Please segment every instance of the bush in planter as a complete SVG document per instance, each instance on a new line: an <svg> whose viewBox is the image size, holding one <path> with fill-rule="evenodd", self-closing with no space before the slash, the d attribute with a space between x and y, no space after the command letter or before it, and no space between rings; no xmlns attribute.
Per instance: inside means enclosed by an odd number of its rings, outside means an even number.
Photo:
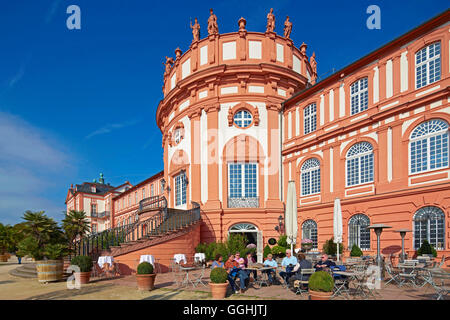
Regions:
<svg viewBox="0 0 450 320"><path fill-rule="evenodd" d="M211 270L210 276L211 282L216 284L221 283L226 283L228 274L226 270L222 268L215 268Z"/></svg>
<svg viewBox="0 0 450 320"><path fill-rule="evenodd" d="M271 249L271 253L277 257L284 257L286 253L286 248L281 246L275 245L277 246L272 247Z"/></svg>
<svg viewBox="0 0 450 320"><path fill-rule="evenodd" d="M82 272L89 272L92 270L93 264L91 257L87 256L75 256L71 261L71 265L75 265L79 267L81 273Z"/></svg>
<svg viewBox="0 0 450 320"><path fill-rule="evenodd" d="M137 268L137 274L141 275L146 274L153 274L153 271L154 269L152 264L148 262L143 262L139 264Z"/></svg>
<svg viewBox="0 0 450 320"><path fill-rule="evenodd" d="M324 252L328 255L336 255L337 253L337 245L333 240L334 238L332 237L331 239L327 240L323 246L323 252ZM339 246L339 253L342 254L344 247L342 243L340 243Z"/></svg>
<svg viewBox="0 0 450 320"><path fill-rule="evenodd" d="M324 271L317 271L310 276L308 284L308 288L313 291L322 292L332 292L334 287L334 281L331 275L328 273Z"/></svg>
<svg viewBox="0 0 450 320"><path fill-rule="evenodd" d="M417 256L426 255L424 254L432 255L435 257L437 256L437 252L431 245L427 240L424 240L421 246L417 251Z"/></svg>
<svg viewBox="0 0 450 320"><path fill-rule="evenodd" d="M351 257L361 257L363 254L362 250L361 250L355 243L352 247L350 254Z"/></svg>
<svg viewBox="0 0 450 320"><path fill-rule="evenodd" d="M280 246L286 248L288 247L287 240L287 235L281 235L278 240L277 242L278 246Z"/></svg>

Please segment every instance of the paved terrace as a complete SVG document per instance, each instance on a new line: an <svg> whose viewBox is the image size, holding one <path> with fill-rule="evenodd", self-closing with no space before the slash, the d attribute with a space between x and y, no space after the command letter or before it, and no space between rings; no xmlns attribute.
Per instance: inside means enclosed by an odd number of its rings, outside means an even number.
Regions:
<svg viewBox="0 0 450 320"><path fill-rule="evenodd" d="M66 282L42 284L35 279L26 279L12 276L7 272L19 266L15 263L0 263L0 299L13 300L45 300L50 299L61 300L138 300L142 299L155 300L200 300L211 299L208 286L201 286L178 289L175 284L172 273L158 274L155 283L155 290L148 292L138 291L135 276L126 276L113 279L91 279L91 282L80 289L67 289ZM255 288L253 282L245 293L228 295L226 299L232 300L247 299L263 300L267 299L276 300L308 300L308 294L296 295L277 284L269 287ZM413 288L409 286L399 288L395 285L390 284L386 286L382 284L382 289L378 291L377 300L432 300L435 292L429 284L422 288ZM209 279L209 269L205 273L206 283ZM336 300L343 300L343 297L337 297Z"/></svg>

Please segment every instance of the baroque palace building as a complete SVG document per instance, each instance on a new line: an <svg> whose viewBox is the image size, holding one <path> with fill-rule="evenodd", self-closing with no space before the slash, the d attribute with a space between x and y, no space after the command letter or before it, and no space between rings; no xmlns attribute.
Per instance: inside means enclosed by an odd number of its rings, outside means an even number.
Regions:
<svg viewBox="0 0 450 320"><path fill-rule="evenodd" d="M192 26L193 42L184 54L177 47L174 58L166 57L162 99L156 111L156 122L162 133L164 170L135 186L128 182L116 188L103 183L86 183L70 188L66 199L67 209L85 210L97 226L94 232L144 221L153 214L145 207L163 199L167 207L181 212L200 205L201 221L187 241L196 242L184 247L157 250L161 244L139 247L138 254L168 252L166 258L175 253L193 254L193 248L200 242L223 241L232 232L245 233L250 241L257 245L258 260L262 260L262 249L272 237L277 238L283 230L284 205L289 181L296 182L298 217L298 244L302 238L313 239L315 249L320 250L325 241L333 237L333 201L340 197L343 214L343 244L346 249L356 244L368 255L376 252L376 236L364 227L381 222L394 227L383 232L381 242L382 254L399 253L401 239L399 233L390 231L402 228L410 229L405 238L405 249L411 254L427 239L438 251L439 256L450 253L450 206L449 131L450 116L449 75L450 71L449 50L450 39L449 10L443 13L317 83L317 65L314 53L308 58L306 43L296 47L290 37L292 25L287 17L283 36L275 34L272 10L267 17L267 28L265 33L247 31L245 18L239 19L237 32L219 34L217 18L211 9L207 38L200 39L198 20ZM132 267L131 257L121 260ZM116 256L127 255L131 252L119 251Z"/></svg>

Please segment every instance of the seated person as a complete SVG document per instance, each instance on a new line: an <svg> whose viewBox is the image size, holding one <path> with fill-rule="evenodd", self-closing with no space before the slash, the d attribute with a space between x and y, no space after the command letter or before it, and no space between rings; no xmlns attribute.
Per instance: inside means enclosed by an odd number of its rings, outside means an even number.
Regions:
<svg viewBox="0 0 450 320"><path fill-rule="evenodd" d="M253 257L251 252L250 251L247 255L247 256L245 259L245 267L252 267L256 265L256 261ZM253 273L253 279L256 280L257 278L257 271L255 270L247 270L248 275L250 276L250 273Z"/></svg>
<svg viewBox="0 0 450 320"><path fill-rule="evenodd" d="M289 285L289 278L294 274L293 269L294 267L297 263L297 259L294 255L293 257L291 251L292 250L288 249L286 251L286 257L283 258L281 266L285 268L285 271L280 271L280 275L285 281L286 285Z"/></svg>
<svg viewBox="0 0 450 320"><path fill-rule="evenodd" d="M217 267L222 268L224 268L224 264L222 255L221 254L217 254L215 258L215 260L212 264L211 268L213 269Z"/></svg>
<svg viewBox="0 0 450 320"><path fill-rule="evenodd" d="M228 273L227 279L229 282L231 286L232 291L236 293L240 293L239 292L236 287L236 285L234 279L237 274L239 267L238 263L235 261L235 257L234 255L230 255L228 259L225 263L224 266Z"/></svg>
<svg viewBox="0 0 450 320"><path fill-rule="evenodd" d="M243 293L248 284L249 280L249 276L248 275L247 270L245 270L245 261L244 259L240 257L240 253L238 252L236 252L235 256L235 260L239 265L238 276L240 280L240 292Z"/></svg>
<svg viewBox="0 0 450 320"><path fill-rule="evenodd" d="M264 270L264 271L262 272L267 273L268 277L269 285L272 285L275 279L276 275L277 262L274 260L272 254L269 254L268 253L267 258L264 262L264 267L273 267L273 269Z"/></svg>
<svg viewBox="0 0 450 320"><path fill-rule="evenodd" d="M310 275L304 275L302 278L301 271L303 269L312 269L312 263L306 259L305 255L303 253L299 253L297 256L298 262L292 271L296 273L290 278L290 283L292 287L295 280L308 280L309 276Z"/></svg>
<svg viewBox="0 0 450 320"><path fill-rule="evenodd" d="M332 261L328 259L328 255L327 254L323 254L320 261L315 264L314 267L316 270L317 271L324 271L324 269L336 266L336 264Z"/></svg>

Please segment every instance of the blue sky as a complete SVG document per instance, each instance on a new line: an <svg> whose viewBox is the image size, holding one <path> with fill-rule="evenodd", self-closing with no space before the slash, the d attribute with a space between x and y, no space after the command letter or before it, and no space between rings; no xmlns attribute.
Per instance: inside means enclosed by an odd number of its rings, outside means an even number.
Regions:
<svg viewBox="0 0 450 320"><path fill-rule="evenodd" d="M100 172L104 173L106 181L116 186L127 180L134 184L160 171L163 167L161 141L161 134L155 123L155 111L162 96L163 56L173 56L176 48L187 51L192 38L188 20L197 16L201 27L201 38L205 37L210 6L218 17L219 33L238 31L237 22L242 15L247 21L247 30L265 32L267 11L273 6L276 19L276 33L282 34L284 19L288 14L294 26L291 37L297 47L304 41L308 46L308 56L315 50L319 77L333 69L341 68L435 16L448 8L448 1L429 0L389 1L289 1L285 0L267 1L173 1L169 3L161 1L40 0L36 1L17 0L0 2L0 222L17 223L25 210L44 210L51 216L60 221L68 186L97 178ZM69 30L66 26L66 7L76 3L81 9L81 30ZM381 8L381 30L368 30L366 8L373 3Z"/></svg>

